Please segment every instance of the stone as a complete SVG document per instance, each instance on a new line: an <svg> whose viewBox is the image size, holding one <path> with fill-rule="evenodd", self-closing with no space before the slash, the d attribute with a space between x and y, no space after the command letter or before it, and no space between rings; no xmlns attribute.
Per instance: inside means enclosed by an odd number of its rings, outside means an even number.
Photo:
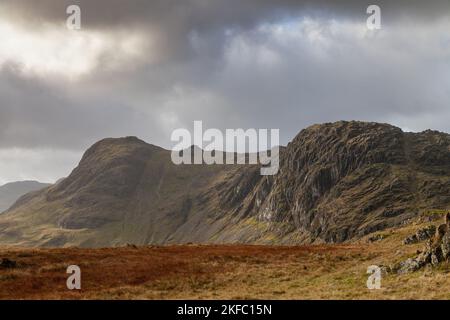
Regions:
<svg viewBox="0 0 450 320"><path fill-rule="evenodd" d="M415 233L414 235L408 236L408 237L404 239L403 244L407 245L412 244L418 243L419 241Z"/></svg>
<svg viewBox="0 0 450 320"><path fill-rule="evenodd" d="M414 244L423 241L433 238L433 237L436 232L436 226L432 225L429 226L421 229L420 229L414 234L406 238L403 242L405 245Z"/></svg>
<svg viewBox="0 0 450 320"><path fill-rule="evenodd" d="M368 241L372 243L373 242L381 241L381 240L385 239L385 236L381 234L376 234L378 235L374 235L368 238Z"/></svg>
<svg viewBox="0 0 450 320"><path fill-rule="evenodd" d="M432 238L434 235L436 231L436 226L432 225L429 226L425 228L421 229L420 229L416 232L416 236L419 242L420 241L424 241Z"/></svg>
<svg viewBox="0 0 450 320"><path fill-rule="evenodd" d="M448 261L450 260L450 232L447 232L445 236L442 239L441 248L443 259L443 260Z"/></svg>
<svg viewBox="0 0 450 320"><path fill-rule="evenodd" d="M386 275L392 272L392 267L383 265L380 265L380 267L382 275Z"/></svg>
<svg viewBox="0 0 450 320"><path fill-rule="evenodd" d="M18 267L16 261L11 260L7 258L2 258L0 264L0 268L9 269Z"/></svg>
<svg viewBox="0 0 450 320"><path fill-rule="evenodd" d="M419 270L422 266L421 262L416 259L410 258L403 262L402 262L399 264L397 273L401 274L410 273Z"/></svg>

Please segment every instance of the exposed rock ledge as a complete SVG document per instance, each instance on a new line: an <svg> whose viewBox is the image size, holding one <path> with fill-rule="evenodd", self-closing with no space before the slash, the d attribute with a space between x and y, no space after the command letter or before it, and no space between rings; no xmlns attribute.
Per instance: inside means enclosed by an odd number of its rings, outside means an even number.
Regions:
<svg viewBox="0 0 450 320"><path fill-rule="evenodd" d="M450 212L446 214L445 224L441 224L436 230L434 237L430 240L428 240L425 249L415 258L410 258L394 266L391 271L402 274L416 271L428 265L436 266L443 262L450 260Z"/></svg>

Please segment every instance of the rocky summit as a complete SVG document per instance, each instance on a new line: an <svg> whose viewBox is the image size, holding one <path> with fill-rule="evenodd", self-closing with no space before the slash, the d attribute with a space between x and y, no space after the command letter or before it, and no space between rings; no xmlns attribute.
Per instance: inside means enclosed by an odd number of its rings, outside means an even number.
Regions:
<svg viewBox="0 0 450 320"><path fill-rule="evenodd" d="M428 210L444 210L450 208L450 135L431 130L418 133L408 133L388 124L343 121L312 126L303 130L284 148L280 150L280 170L276 176L260 176L259 165L173 165L169 151L146 143L134 137L101 140L87 150L79 164L68 177L54 185L22 197L7 211L0 215L0 243L28 246L80 246L87 247L118 246L127 244L220 243L297 244L316 243L336 243L358 238L383 229L404 225L413 218Z"/></svg>

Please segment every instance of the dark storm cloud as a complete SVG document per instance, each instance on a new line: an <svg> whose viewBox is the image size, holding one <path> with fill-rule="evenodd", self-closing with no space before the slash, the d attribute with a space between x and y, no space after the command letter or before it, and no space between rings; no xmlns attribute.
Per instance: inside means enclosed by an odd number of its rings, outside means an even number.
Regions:
<svg viewBox="0 0 450 320"><path fill-rule="evenodd" d="M79 3L82 10L82 32L91 32L113 38L96 54L89 55L89 47L81 47L78 57L90 57L93 67L87 73L73 79L65 79L63 67L56 75L48 72L41 74L24 70L20 57L8 56L9 62L2 64L0 47L0 151L15 148L26 150L51 149L67 151L71 154L60 158L74 159L73 152L80 153L93 142L107 136L136 135L152 143L170 147L170 132L181 126L189 128L194 120L203 120L206 127L227 128L281 128L282 143L287 142L304 127L313 123L350 119L390 122L412 130L431 128L449 131L450 71L450 4L449 0L421 1L412 0L384 1L361 1L225 0L221 1L203 0L66 0L3 0L0 4L0 28L2 18L20 27L38 33L47 29L65 32L66 6ZM382 9L382 31L365 34L366 7L377 3ZM138 55L128 55L115 46L136 35ZM33 161L33 152L18 153L16 162ZM62 165L52 176L49 167L44 170L51 180L63 172ZM76 163L66 161L67 171ZM73 63L71 54L63 66ZM87 45L95 43L94 38L88 38ZM40 158L34 168L45 161Z"/></svg>
<svg viewBox="0 0 450 320"><path fill-rule="evenodd" d="M185 0L83 0L33 0L2 0L8 9L24 22L65 22L64 12L67 6L74 4L80 5L84 12L84 21L91 27L107 28L120 27L131 25L168 26L168 29L172 30L182 27L183 31L191 28L206 29L216 26L227 26L234 24L245 26L251 26L264 20L275 19L288 13L296 14L300 11L316 12L316 14L336 16L360 16L370 4L377 4L386 11L387 17L402 16L420 17L424 19L434 19L446 14L450 6L449 2L445 0L422 1L418 0L398 0L394 1L382 0L371 1L367 0L342 0L338 1L322 0Z"/></svg>
<svg viewBox="0 0 450 320"><path fill-rule="evenodd" d="M364 22L366 18L365 11L370 4L377 4L382 8L384 22L390 23L406 17L426 21L434 20L447 15L450 10L450 2L446 0L423 1L417 0L379 0L375 1L347 0L336 1L326 0L177 0L65 0L58 1L50 0L3 0L7 13L22 23L35 27L48 23L65 23L66 16L65 11L68 5L77 4L82 8L83 27L110 31L116 29L140 30L145 29L152 31L157 37L159 49L164 55L175 56L185 56L191 53L187 37L192 31L204 35L212 34L211 40L220 45L220 36L224 29L232 27L236 28L249 29L263 22L272 22L307 13L308 15L355 19Z"/></svg>

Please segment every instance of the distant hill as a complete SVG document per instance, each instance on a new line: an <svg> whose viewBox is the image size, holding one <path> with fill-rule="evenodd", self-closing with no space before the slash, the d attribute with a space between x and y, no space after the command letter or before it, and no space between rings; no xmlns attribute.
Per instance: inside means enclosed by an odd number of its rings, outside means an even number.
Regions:
<svg viewBox="0 0 450 320"><path fill-rule="evenodd" d="M23 195L30 192L39 190L44 188L50 186L50 184L41 183L36 181L17 181L19 182L14 182L6 184L0 187L0 213L6 210L13 205L16 200Z"/></svg>
<svg viewBox="0 0 450 320"><path fill-rule="evenodd" d="M101 140L87 150L80 163L67 178L49 188L23 196L6 212L0 216L0 243L30 246L64 246L105 247L128 244L160 244L192 242L282 244L335 243L357 238L379 230L402 225L426 210L450 208L450 135L430 130L419 133L405 133L401 129L387 124L343 121L312 126L301 131L280 153L280 172L274 176L260 176L259 165L174 165L170 158L170 151L148 144L134 137Z"/></svg>

